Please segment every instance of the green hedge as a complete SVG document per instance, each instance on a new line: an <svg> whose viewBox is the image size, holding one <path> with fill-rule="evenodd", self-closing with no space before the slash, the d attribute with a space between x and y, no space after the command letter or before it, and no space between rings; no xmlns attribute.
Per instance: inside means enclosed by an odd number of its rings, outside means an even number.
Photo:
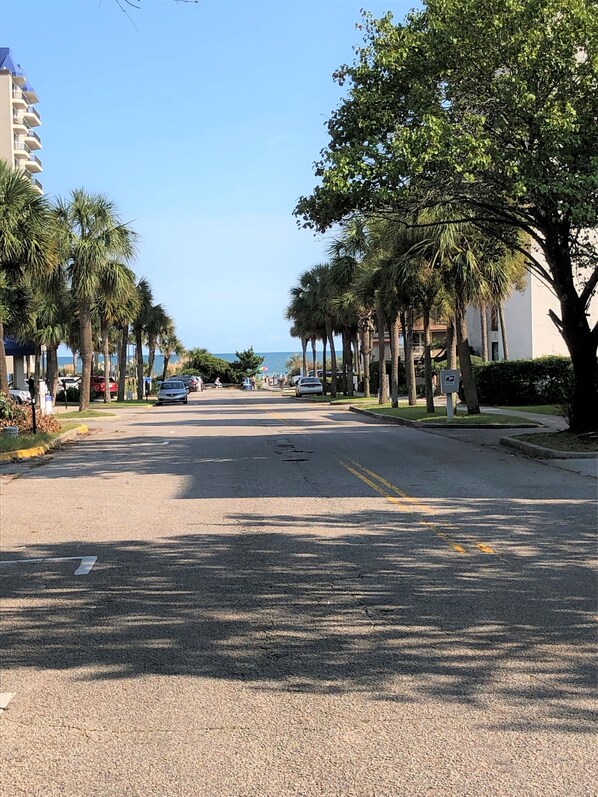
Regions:
<svg viewBox="0 0 598 797"><path fill-rule="evenodd" d="M474 365L474 374L480 403L494 405L516 405L553 404L560 406L567 398L571 381L572 368L570 359L562 356L548 356L535 359L491 362Z"/></svg>

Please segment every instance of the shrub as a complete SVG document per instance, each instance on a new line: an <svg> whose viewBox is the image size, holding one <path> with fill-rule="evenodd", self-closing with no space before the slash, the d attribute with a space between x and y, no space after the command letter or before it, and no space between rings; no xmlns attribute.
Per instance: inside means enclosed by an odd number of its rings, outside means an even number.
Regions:
<svg viewBox="0 0 598 797"><path fill-rule="evenodd" d="M21 434L31 433L33 430L33 418L31 405L19 405L0 393L0 428L7 426L17 426ZM48 433L52 433L60 431L61 427L57 419L51 415L46 416L37 411L36 419L37 432Z"/></svg>
<svg viewBox="0 0 598 797"><path fill-rule="evenodd" d="M481 403L506 406L512 405L551 404L559 406L565 402L569 393L572 368L570 358L558 356L548 356L535 359L491 362L474 365L474 375L478 392L478 397Z"/></svg>
<svg viewBox="0 0 598 797"><path fill-rule="evenodd" d="M68 387L67 390L67 402L72 403L78 403L80 398L79 388L75 387ZM57 392L55 401L58 403L64 402L64 390L62 389Z"/></svg>

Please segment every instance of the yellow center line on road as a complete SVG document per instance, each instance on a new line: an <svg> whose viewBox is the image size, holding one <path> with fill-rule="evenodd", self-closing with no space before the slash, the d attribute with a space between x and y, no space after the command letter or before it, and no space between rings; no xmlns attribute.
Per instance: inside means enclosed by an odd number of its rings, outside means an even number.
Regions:
<svg viewBox="0 0 598 797"><path fill-rule="evenodd" d="M411 504L423 513L434 516L439 515L438 511L406 493L395 485L389 482L381 476L355 461L349 460L350 464L340 461L342 466L385 498L391 503L406 511L406 507L401 507L402 502ZM435 523L423 520L422 525L430 528L436 536L448 543L454 550L460 553L466 553L466 549L452 538ZM494 549L486 544L473 541L473 546L483 553L494 554ZM453 524L443 523L443 528L459 530ZM391 493L398 495L402 501L396 498Z"/></svg>

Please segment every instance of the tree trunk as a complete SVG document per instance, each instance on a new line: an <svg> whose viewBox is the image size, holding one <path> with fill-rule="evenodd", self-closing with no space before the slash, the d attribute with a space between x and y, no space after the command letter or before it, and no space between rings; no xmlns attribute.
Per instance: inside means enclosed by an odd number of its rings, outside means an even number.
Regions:
<svg viewBox="0 0 598 797"><path fill-rule="evenodd" d="M326 318L326 328L330 351L332 376L331 383L331 398L335 398L337 394L337 362L334 338L330 321Z"/></svg>
<svg viewBox="0 0 598 797"><path fill-rule="evenodd" d="M117 400L120 401L124 401L125 395L125 390L127 374L127 352L129 328L128 323L121 327L121 336L119 348L119 364L118 368L119 374Z"/></svg>
<svg viewBox="0 0 598 797"><path fill-rule="evenodd" d="M166 376L170 360L170 355L169 351L164 354L163 366L162 381L165 381L167 377Z"/></svg>
<svg viewBox="0 0 598 797"><path fill-rule="evenodd" d="M156 340L152 337L148 342L148 357L147 372L147 376L151 377L155 360L156 346Z"/></svg>
<svg viewBox="0 0 598 797"><path fill-rule="evenodd" d="M317 342L315 337L311 338L312 357L313 377L316 378L317 376L317 359L316 348Z"/></svg>
<svg viewBox="0 0 598 797"><path fill-rule="evenodd" d="M489 361L488 335L487 322L487 307L486 303L483 303L479 310L480 316L481 340L481 357L484 362Z"/></svg>
<svg viewBox="0 0 598 797"><path fill-rule="evenodd" d="M353 353L354 371L357 377L357 381L358 387L361 380L361 362L359 354L359 344L358 335L356 334L353 338L352 344L353 346Z"/></svg>
<svg viewBox="0 0 598 797"><path fill-rule="evenodd" d="M342 335L343 347L343 364L344 388L345 395L350 396L354 396L353 377L353 358L351 334L349 330L344 330Z"/></svg>
<svg viewBox="0 0 598 797"><path fill-rule="evenodd" d="M137 396L138 400L143 400L144 396L144 371L143 352L142 347L143 343L142 338L142 331L140 327L135 330L137 369Z"/></svg>
<svg viewBox="0 0 598 797"><path fill-rule="evenodd" d="M503 356L504 361L509 359L508 335L505 320L504 311L504 307L501 301L497 306L497 312L498 316L502 342Z"/></svg>
<svg viewBox="0 0 598 797"><path fill-rule="evenodd" d="M109 340L109 329L108 324L102 323L101 335L102 339L103 349L104 377L104 403L108 403L111 401L110 386L110 363Z"/></svg>
<svg viewBox="0 0 598 797"><path fill-rule="evenodd" d="M425 380L426 409L427 413L435 413L434 398L434 390L432 378L431 340L430 323L430 313L429 308L424 308L423 313L424 337L424 358Z"/></svg>
<svg viewBox="0 0 598 797"><path fill-rule="evenodd" d="M376 305L376 313L378 336L379 381L378 404L385 404L389 403L388 386L386 378L385 347L385 317L382 305L379 300Z"/></svg>
<svg viewBox="0 0 598 797"><path fill-rule="evenodd" d="M399 386L398 382L399 370L399 315L392 320L390 327L391 372L391 394L390 398L392 407L397 409L398 405Z"/></svg>
<svg viewBox="0 0 598 797"><path fill-rule="evenodd" d="M368 318L362 327L362 347L363 363L364 397L369 398L371 394L370 387L370 369L371 347L371 328L369 318Z"/></svg>
<svg viewBox="0 0 598 797"><path fill-rule="evenodd" d="M326 365L327 343L325 334L322 339L323 349L323 358L322 377L323 393L327 395L327 370Z"/></svg>
<svg viewBox="0 0 598 797"><path fill-rule="evenodd" d="M455 320L453 316L447 326L447 342L446 346L447 360L447 369L453 370L457 370L457 345L455 327ZM458 393L451 393L449 394L453 407L453 411L455 411L458 399Z"/></svg>
<svg viewBox="0 0 598 797"><path fill-rule="evenodd" d="M48 378L49 390L55 404L58 391L58 378L59 374L57 349L58 351L58 345L53 345L47 347Z"/></svg>
<svg viewBox="0 0 598 797"><path fill-rule="evenodd" d="M470 354L464 302L457 296L455 322L457 338L457 345L462 381L468 413L468 415L473 415L480 414L480 410L474 378Z"/></svg>
<svg viewBox="0 0 598 797"><path fill-rule="evenodd" d="M302 376L307 376L308 371L307 362L307 338L302 336L301 338L302 350Z"/></svg>
<svg viewBox="0 0 598 797"><path fill-rule="evenodd" d="M544 252L554 281L554 286L561 306L561 320L551 313L551 318L561 332L570 354L573 368L574 382L570 405L569 427L571 431L578 434L598 430L598 365L596 357L596 351L598 343L598 326L590 327L587 312L587 303L579 294L574 283L570 247L570 228L568 224L563 223L559 225L550 225L545 231L546 243Z"/></svg>
<svg viewBox="0 0 598 797"><path fill-rule="evenodd" d="M77 350L73 349L72 349L73 369L73 376L75 376L77 372Z"/></svg>
<svg viewBox="0 0 598 797"><path fill-rule="evenodd" d="M4 342L4 325L2 321L0 321L0 391L8 396L8 389L9 391L7 365L6 352Z"/></svg>
<svg viewBox="0 0 598 797"><path fill-rule="evenodd" d="M92 370L93 347L92 336L92 319L91 308L88 303L82 302L79 309L80 321L80 353L82 364L82 375L80 385L79 411L86 411L89 407Z"/></svg>
<svg viewBox="0 0 598 797"><path fill-rule="evenodd" d="M408 402L409 406L415 406L417 403L417 397L415 368L412 343L413 331L413 311L409 310L401 315L404 337L405 359L405 372L408 396Z"/></svg>

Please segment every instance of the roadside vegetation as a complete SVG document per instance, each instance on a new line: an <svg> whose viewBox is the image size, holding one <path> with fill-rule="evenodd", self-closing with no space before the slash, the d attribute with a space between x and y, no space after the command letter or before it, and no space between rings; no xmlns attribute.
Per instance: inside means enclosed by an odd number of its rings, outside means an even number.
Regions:
<svg viewBox="0 0 598 797"><path fill-rule="evenodd" d="M559 451L589 453L594 452L598 452L598 435L577 435L568 431L561 431L559 432L515 435L514 439L526 442Z"/></svg>
<svg viewBox="0 0 598 797"><path fill-rule="evenodd" d="M395 407L375 405L360 405L360 407L379 415L400 418L406 420L421 422L441 422L447 418L446 408L437 407L435 413L429 413L425 406L411 406L407 405ZM453 417L451 424L484 425L505 425L515 426L519 423L528 425L531 421L512 415L494 413L482 413L471 415L465 412L457 412Z"/></svg>
<svg viewBox="0 0 598 797"><path fill-rule="evenodd" d="M74 420L69 422L59 423L57 428L51 432L39 432L35 435L30 431L19 435L15 437L7 437L0 434L0 453L6 453L14 451L36 447L42 445L55 439L65 432L78 427L80 424Z"/></svg>
<svg viewBox="0 0 598 797"><path fill-rule="evenodd" d="M292 289L287 315L302 346L302 372L315 371L315 342L329 348L333 376L325 391L352 394L354 374L366 397L377 394L380 404L398 405L400 340L403 349L404 383L411 407L416 404L418 383L422 383L429 414L438 414L434 407L433 321L446 325L445 366L460 369L468 416L480 415L480 403L521 405L525 366L499 371L502 363L482 366L476 379L464 310L476 307L482 323L482 361L488 361L488 315L498 319L505 360L509 359L503 304L529 270L538 276L557 296L561 312L550 314L571 355L560 367L561 378L545 382L559 397L524 397L532 403L562 403L571 431L582 434L598 427L598 325L588 312L598 284L598 196L594 177L598 160L595 106L598 77L595 42L598 38L598 6L566 0L518 4L503 2L481 5L473 0L429 0L397 24L390 13L378 20L364 12L363 42L352 63L339 68L334 77L347 93L328 120L329 142L315 168L318 183L311 194L300 198L294 211L301 224L318 232L336 231L326 261L306 270ZM390 391L383 373L371 383L372 330L377 329L379 362L385 362L384 337L390 340ZM412 350L415 328L422 331L423 351L418 375ZM517 398L505 400L489 387L502 378ZM342 338L338 369L334 335Z"/></svg>

